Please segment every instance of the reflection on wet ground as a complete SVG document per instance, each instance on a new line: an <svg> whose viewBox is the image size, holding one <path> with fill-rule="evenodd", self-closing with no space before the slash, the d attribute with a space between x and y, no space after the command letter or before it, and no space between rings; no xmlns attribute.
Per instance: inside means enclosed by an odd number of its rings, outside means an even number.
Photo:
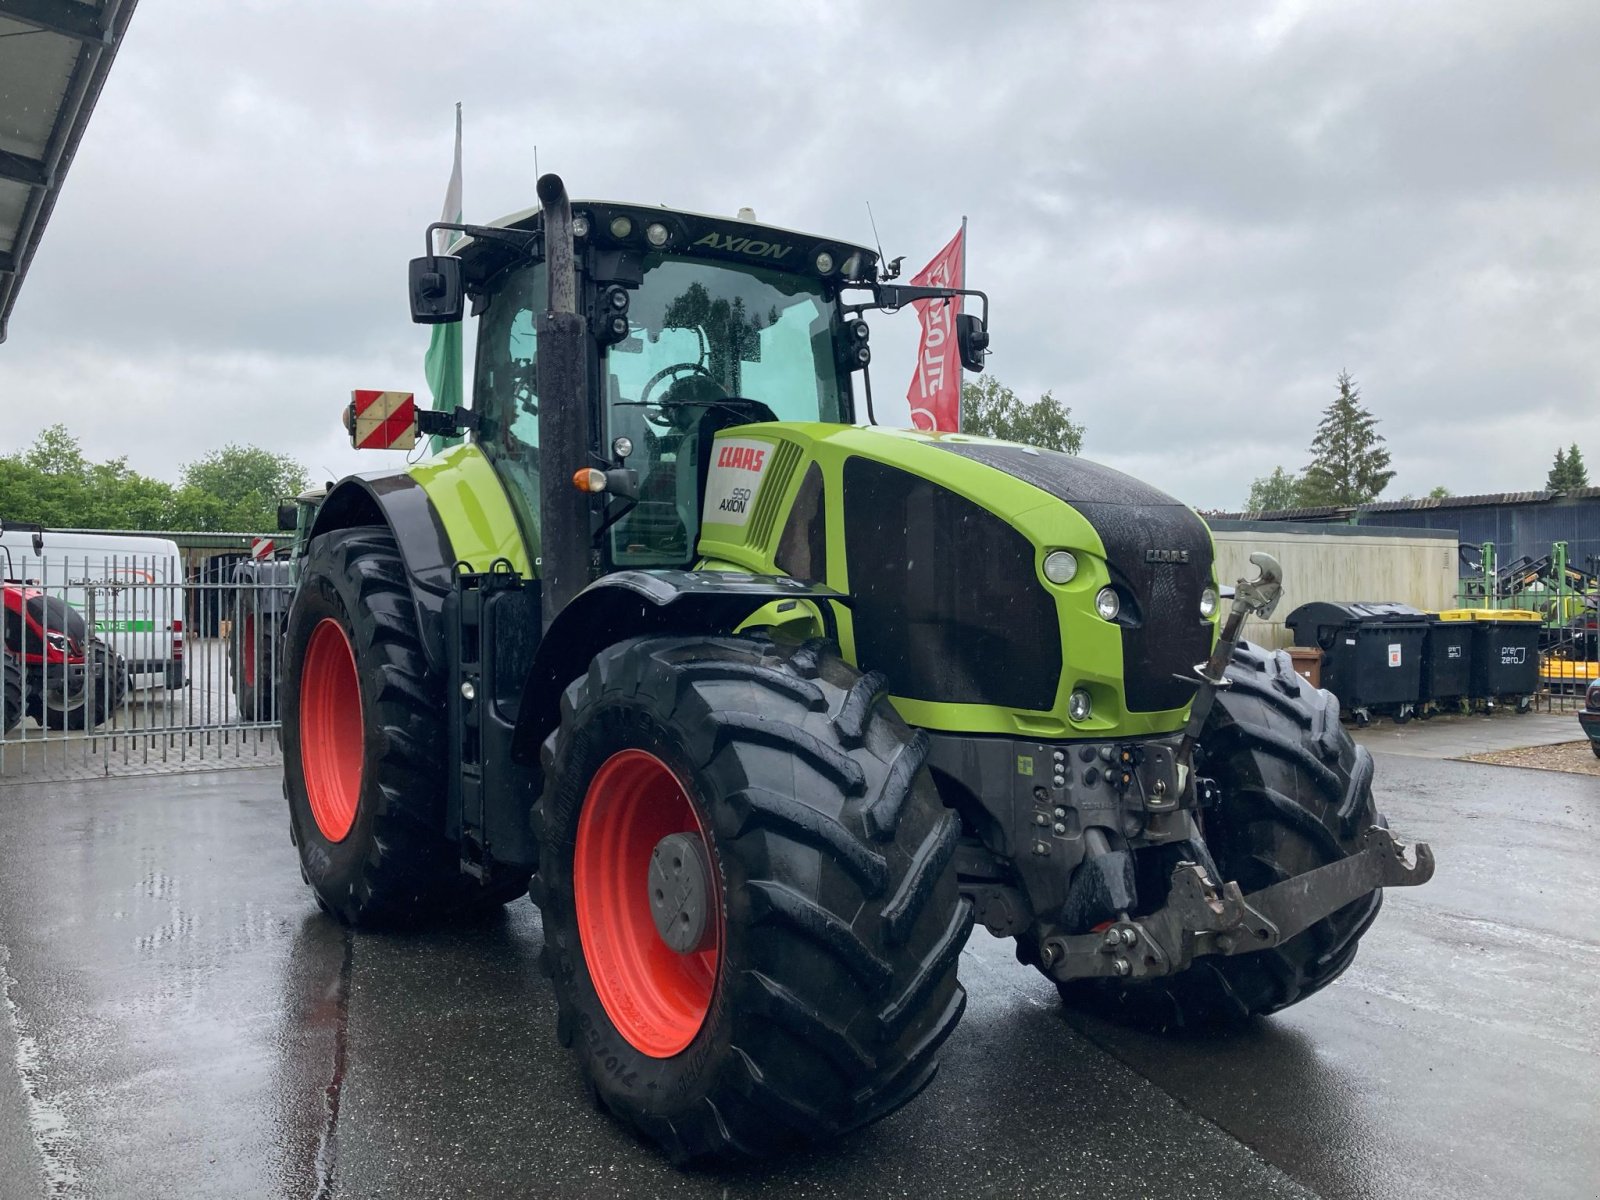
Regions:
<svg viewBox="0 0 1600 1200"><path fill-rule="evenodd" d="M776 1163L731 1170L676 1171L591 1107L571 1057L555 1045L551 996L535 965L542 932L526 901L468 928L352 937L317 913L298 877L274 773L248 772L0 788L0 986L0 1200L40 1195L293 1197L585 1195L1402 1196L1592 1196L1600 1040L1590 987L1599 967L1596 799L1577 780L1540 778L1536 802L1513 786L1522 771L1384 759L1394 824L1434 843L1441 866L1430 888L1393 895L1354 969L1329 992L1231 1039L1156 1039L1063 1012L1050 985L1014 963L1008 944L977 934L961 960L971 1002L938 1078L912 1107L842 1142Z"/></svg>

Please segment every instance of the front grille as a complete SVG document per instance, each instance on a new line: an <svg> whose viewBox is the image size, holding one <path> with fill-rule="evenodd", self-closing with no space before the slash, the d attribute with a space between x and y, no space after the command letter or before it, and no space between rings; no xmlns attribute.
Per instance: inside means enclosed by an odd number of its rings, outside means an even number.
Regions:
<svg viewBox="0 0 1600 1200"><path fill-rule="evenodd" d="M851 458L843 468L846 546L857 659L863 668L884 671L893 695L924 701L983 704L1045 712L1053 706L1061 670L1060 633L1054 600L1036 579L1034 546L1002 518L927 479L867 459Z"/></svg>
<svg viewBox="0 0 1600 1200"><path fill-rule="evenodd" d="M1001 470L1073 506L1088 521L1102 541L1113 580L1132 597L1138 620L1122 627L1125 701L1131 712L1156 712L1182 707L1193 697L1194 687L1177 676L1192 676L1194 666L1209 657L1213 627L1199 616L1199 599L1210 579L1212 554L1209 533L1203 522L1184 505L1147 484L1102 465L1059 452L1016 446L940 440L932 445ZM1157 551L1156 558L1187 558L1187 562L1147 561L1147 551Z"/></svg>

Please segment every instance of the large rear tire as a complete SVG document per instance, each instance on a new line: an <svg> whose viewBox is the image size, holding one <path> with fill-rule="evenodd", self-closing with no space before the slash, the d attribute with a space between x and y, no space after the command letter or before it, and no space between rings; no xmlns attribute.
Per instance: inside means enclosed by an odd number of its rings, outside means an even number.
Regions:
<svg viewBox="0 0 1600 1200"><path fill-rule="evenodd" d="M303 873L323 909L344 923L361 926L416 924L502 903L525 890L525 877L499 880L490 890L460 872L458 847L445 836L448 746L443 685L427 664L411 590L392 533L385 527L359 527L326 534L311 542L287 626L281 695L285 793Z"/></svg>
<svg viewBox="0 0 1600 1200"><path fill-rule="evenodd" d="M276 675L280 665L274 651L276 645L281 653L281 645L276 637L277 618L246 611L236 616L230 632L229 665L232 672L237 709L241 720L270 722L276 719Z"/></svg>
<svg viewBox="0 0 1600 1200"><path fill-rule="evenodd" d="M1203 814L1206 842L1225 880L1236 880L1247 894L1359 852L1362 832L1382 822L1372 794L1373 763L1368 750L1355 744L1339 723L1338 698L1309 684L1294 671L1290 656L1241 642L1225 672L1232 686L1219 693L1201 737L1197 771L1218 783L1221 801ZM1359 940L1380 910L1382 891L1376 891L1328 916L1277 947L1244 955L1203 957L1177 976L1140 983L1100 980L1062 986L1063 997L1156 1029L1204 1028L1236 1023L1293 1005L1333 982L1354 960Z"/></svg>
<svg viewBox="0 0 1600 1200"><path fill-rule="evenodd" d="M921 1091L938 1068L937 1052L965 1008L955 965L972 926L971 904L958 895L953 863L959 820L940 805L926 769L927 740L907 728L882 699L883 676L860 674L820 642L786 650L753 638L639 638L606 649L564 694L561 725L544 746L546 789L534 812L542 852L532 892L545 917L543 964L553 980L559 1008L557 1038L575 1049L597 1100L680 1162L705 1157L761 1157L845 1132L891 1112ZM667 873L690 864L681 913L653 916L653 856ZM681 950L672 949L670 922L689 916L696 922Z"/></svg>

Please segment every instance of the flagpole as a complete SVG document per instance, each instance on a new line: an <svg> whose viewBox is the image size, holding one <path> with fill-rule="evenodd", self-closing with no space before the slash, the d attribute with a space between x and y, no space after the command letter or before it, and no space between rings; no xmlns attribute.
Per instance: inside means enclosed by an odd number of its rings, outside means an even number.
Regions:
<svg viewBox="0 0 1600 1200"><path fill-rule="evenodd" d="M961 223L961 276L956 286L965 289L967 267L967 260L970 250L970 244L968 238L968 219L964 213ZM961 382L958 388L958 399L956 409L956 431L961 433L964 416L964 406L959 395L964 385L964 369L958 354L956 361L958 378ZM965 296L961 296L958 312L965 313Z"/></svg>

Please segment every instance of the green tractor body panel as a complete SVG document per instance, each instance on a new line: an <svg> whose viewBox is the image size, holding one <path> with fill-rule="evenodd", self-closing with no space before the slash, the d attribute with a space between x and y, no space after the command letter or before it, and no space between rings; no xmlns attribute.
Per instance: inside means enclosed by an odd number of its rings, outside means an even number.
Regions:
<svg viewBox="0 0 1600 1200"><path fill-rule="evenodd" d="M739 426L717 437L699 544L703 568L807 576L856 598L838 614L838 636L846 658L866 669L885 670L895 706L910 724L941 731L1047 738L1103 738L1171 733L1183 727L1189 708L1185 685L1148 688L1156 707L1128 695L1130 629L1097 615L1094 599L1103 588L1119 587L1134 605L1146 552L1173 559L1183 556L1160 543L1179 527L1189 538L1188 561L1151 564L1151 572L1187 574L1189 598L1214 585L1210 534L1186 507L1144 496L1135 526L1146 534L1137 565L1115 561L1096 526L1078 507L1005 470L954 450L1043 458L1045 452L973 436L810 423L769 422ZM1208 655L1215 636L1215 617L1202 617L1196 603L1188 623L1187 661L1168 655L1168 675L1186 672ZM821 633L822 619L803 604L761 609L747 625L812 624ZM1051 584L1043 574L1044 557L1065 549L1077 559L1077 574L1066 584ZM1090 718L1075 723L1067 717L1067 697L1079 688L1094 702ZM886 494L909 506L882 512ZM933 556L918 572L917 553ZM1010 677L990 678L990 667Z"/></svg>
<svg viewBox="0 0 1600 1200"><path fill-rule="evenodd" d="M505 559L522 577L537 577L537 533L522 530L507 494L490 462L478 446L465 442L409 469L410 476L425 492L447 536L454 559L477 572L488 572L496 560Z"/></svg>
<svg viewBox="0 0 1600 1200"><path fill-rule="evenodd" d="M1099 530L1077 507L1006 471L949 450L959 445L1038 455L1028 447L965 435L803 422L766 422L735 427L717 436L698 549L700 569L795 575L857 597L858 604L837 606L835 630L845 658L864 669L886 670L892 702L909 724L943 732L1058 739L1139 737L1172 733L1184 727L1189 707L1181 687L1164 693L1180 702L1139 709L1131 702L1124 682L1130 675L1124 627L1098 615L1094 597L1134 572L1110 557ZM995 525L978 533L975 545L988 556L936 568L956 594L969 593L973 582L1004 583L1016 593L1001 600L1014 617L1011 663L994 629L978 629L948 611L931 612L918 630L914 555L859 529L874 518L875 494L860 492L862 472L953 497L956 525L991 518ZM409 470L424 491L448 537L453 558L481 573L503 558L524 578L538 577L536 552L494 467L478 447L467 442ZM977 659L998 654L997 667L1054 664L1048 685L981 696L983 680L925 678L915 692L904 687L906 659L926 654L944 662L961 647L918 644L935 636L962 639ZM769 628L796 639L824 633L830 623L811 601L766 604L740 628ZM859 602L867 577L900 557L911 560L893 576L904 594L864 616ZM1160 568L1192 575L1191 592L1216 587L1208 532L1201 555ZM1203 660L1215 637L1215 623L1193 610L1192 662L1169 661L1173 676ZM1052 584L1043 575L1044 557L1054 550L1070 551L1079 565L1070 583ZM1077 723L1068 718L1068 697L1080 688L1092 698L1091 716ZM874 545L879 553L852 564L851 539ZM868 626L873 617L901 625L896 632ZM1163 525L1144 512L1143 521L1159 538ZM1177 516L1199 524L1186 508L1169 501ZM941 542L959 531L942 529ZM1010 567L1010 580L995 578Z"/></svg>

